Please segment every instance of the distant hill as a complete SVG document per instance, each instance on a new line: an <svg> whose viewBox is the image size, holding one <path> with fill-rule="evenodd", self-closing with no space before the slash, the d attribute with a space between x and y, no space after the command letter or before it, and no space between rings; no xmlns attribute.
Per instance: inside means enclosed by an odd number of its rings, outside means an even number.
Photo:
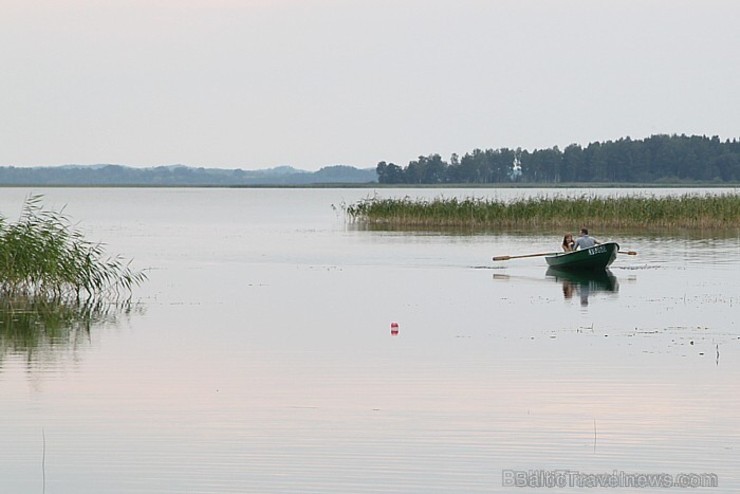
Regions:
<svg viewBox="0 0 740 494"><path fill-rule="evenodd" d="M0 167L0 186L21 185L76 186L222 186L277 185L281 186L327 184L354 184L377 183L377 169L361 169L343 165L327 166L315 172L301 170L288 166L281 166L269 169L253 170L207 168L196 168L183 165L175 165L141 168L110 164L96 165L65 165L50 167L35 167L25 168L9 166Z"/></svg>

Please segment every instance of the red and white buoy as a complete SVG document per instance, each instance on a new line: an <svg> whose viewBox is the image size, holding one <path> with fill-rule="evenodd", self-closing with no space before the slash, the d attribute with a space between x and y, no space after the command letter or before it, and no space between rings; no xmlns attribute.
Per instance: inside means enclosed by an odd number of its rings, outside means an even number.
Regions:
<svg viewBox="0 0 740 494"><path fill-rule="evenodd" d="M392 322L390 326L391 334L393 336L395 336L399 334L399 326L397 322Z"/></svg>

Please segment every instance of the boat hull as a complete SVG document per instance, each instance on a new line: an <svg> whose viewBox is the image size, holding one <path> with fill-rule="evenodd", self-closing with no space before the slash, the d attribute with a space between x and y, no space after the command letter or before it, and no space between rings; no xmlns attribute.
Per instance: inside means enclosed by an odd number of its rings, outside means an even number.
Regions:
<svg viewBox="0 0 740 494"><path fill-rule="evenodd" d="M605 270L615 260L620 246L615 242L607 242L587 249L570 252L559 253L554 255L545 257L547 264L552 267L563 270L580 271L594 271Z"/></svg>

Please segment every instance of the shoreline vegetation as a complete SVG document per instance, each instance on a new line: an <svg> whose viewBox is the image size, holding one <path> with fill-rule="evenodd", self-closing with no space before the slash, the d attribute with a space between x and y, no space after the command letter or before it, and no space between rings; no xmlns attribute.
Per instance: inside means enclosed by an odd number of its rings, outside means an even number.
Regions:
<svg viewBox="0 0 740 494"><path fill-rule="evenodd" d="M236 168L216 168L178 164L142 167L122 164L108 164L40 166L0 166L0 186L195 187L312 187L352 186L365 187L392 185L412 187L425 186L470 187L520 184L524 186L557 187L579 184L584 187L605 184L611 186L718 186L740 183L740 140L736 137L721 140L719 136L655 134L642 139L623 138L601 142L592 142L584 146L574 143L561 150L558 146L545 149L502 148L476 149L461 155L454 153L447 160L438 154L422 155L403 166L381 160L372 168L358 168L345 163L325 166L314 172L285 166L255 170Z"/></svg>
<svg viewBox="0 0 740 494"><path fill-rule="evenodd" d="M147 184L131 183L109 184L42 184L33 182L14 184L6 184L0 183L0 188L16 189L34 187L42 187L52 189L79 188L84 189L204 189L392 189L531 189L664 189L668 188L685 189L716 189L720 188L729 189L740 189L740 182L726 182L679 181L675 182L646 183L630 182L570 182L550 183L546 184L535 182L487 183L394 184L371 182L360 183L336 182L301 184L236 184L232 185L216 184Z"/></svg>
<svg viewBox="0 0 740 494"><path fill-rule="evenodd" d="M20 218L15 222L8 222L0 215L0 297L7 300L44 301L52 303L104 300L115 301L130 298L132 288L140 284L148 278L144 272L134 270L119 256L107 256L101 243L88 242L63 213L43 208L41 194L27 197Z"/></svg>
<svg viewBox="0 0 740 494"><path fill-rule="evenodd" d="M476 149L461 156L454 152L447 161L438 154L422 155L403 166L381 160L376 167L379 183L402 184L468 183L473 184L512 183L524 182L546 184L557 184L569 182L650 183L712 182L717 183L737 182L740 178L740 142L735 138L722 141L719 137L657 134L644 139L621 138L615 141L593 142L584 147L574 143L561 150L557 147L530 150L518 148Z"/></svg>
<svg viewBox="0 0 740 494"><path fill-rule="evenodd" d="M740 193L715 195L687 195L666 197L636 197L632 196L613 198L585 196L564 198L560 197L538 197L507 202L498 200L473 198L398 199L368 198L350 205L345 205L344 209L350 221L359 225L374 228L417 228L427 230L454 228L478 229L554 230L584 225L597 230L645 228L702 230L740 228Z"/></svg>
<svg viewBox="0 0 740 494"><path fill-rule="evenodd" d="M138 308L130 302L132 288L147 279L145 272L131 270L130 263L119 257L105 254L101 245L87 241L62 212L44 209L41 195L27 197L19 220L11 223L0 215L0 365L8 354L24 355L29 364L38 358L52 359L56 348L76 348L81 342L89 340L91 327L116 323L121 316L127 316Z"/></svg>

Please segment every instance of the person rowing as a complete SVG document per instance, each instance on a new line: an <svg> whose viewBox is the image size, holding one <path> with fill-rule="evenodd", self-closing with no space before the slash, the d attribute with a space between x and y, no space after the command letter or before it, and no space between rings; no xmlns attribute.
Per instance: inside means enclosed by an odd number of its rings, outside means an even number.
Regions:
<svg viewBox="0 0 740 494"><path fill-rule="evenodd" d="M581 250L591 248L602 243L590 236L587 228L581 228L579 237L574 242L575 246L575 250Z"/></svg>

